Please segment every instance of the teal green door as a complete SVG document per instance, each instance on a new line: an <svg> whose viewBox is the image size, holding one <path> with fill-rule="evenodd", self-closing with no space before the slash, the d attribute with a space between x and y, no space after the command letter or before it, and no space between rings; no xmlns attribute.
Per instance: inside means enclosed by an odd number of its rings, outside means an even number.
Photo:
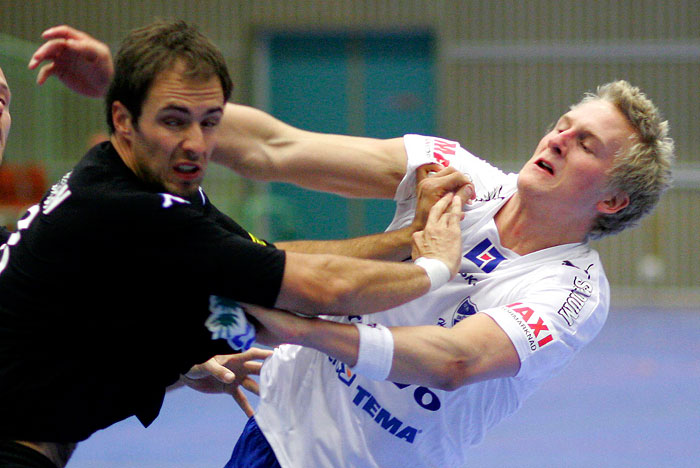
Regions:
<svg viewBox="0 0 700 468"><path fill-rule="evenodd" d="M268 41L269 75L268 110L283 121L307 130L385 138L401 136L407 133L433 134L434 83L433 42L428 34L366 36L277 34ZM289 222L281 223L270 222L270 239L327 239L351 237L382 231L392 219L395 204L389 200L348 200L337 196L304 190L288 184L275 183L270 186L271 199L284 204L284 214L295 217L292 230Z"/></svg>

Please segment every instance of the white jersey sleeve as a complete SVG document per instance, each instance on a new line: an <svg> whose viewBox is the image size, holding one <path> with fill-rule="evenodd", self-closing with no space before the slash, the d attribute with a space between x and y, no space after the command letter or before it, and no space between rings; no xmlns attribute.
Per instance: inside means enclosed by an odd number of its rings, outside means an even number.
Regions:
<svg viewBox="0 0 700 468"><path fill-rule="evenodd" d="M517 350L521 365L516 378L528 380L542 381L556 374L567 365L576 353L586 345L598 334L606 319L609 306L609 286L596 252L589 250L590 258L578 259L576 266L570 261L564 261L558 266L548 265L528 274L528 289L519 293L518 298L500 306L480 311L489 315L507 334Z"/></svg>
<svg viewBox="0 0 700 468"><path fill-rule="evenodd" d="M452 167L469 176L475 188L477 199L485 200L492 198L493 192L499 190L505 186L512 186L511 192L515 190L512 182L517 176L513 174L507 174L464 149L456 142L437 137L409 134L404 136L404 144L407 155L407 161L406 174L398 186L394 199L397 204L396 215L387 230L397 229L410 223L415 213L416 201L416 169L427 164L436 163L446 167Z"/></svg>

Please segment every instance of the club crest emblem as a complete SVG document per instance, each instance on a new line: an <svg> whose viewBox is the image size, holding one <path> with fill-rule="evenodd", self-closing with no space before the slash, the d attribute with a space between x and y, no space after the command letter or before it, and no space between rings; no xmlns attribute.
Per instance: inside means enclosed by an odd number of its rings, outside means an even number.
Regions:
<svg viewBox="0 0 700 468"><path fill-rule="evenodd" d="M477 314L478 310L475 304L471 300L469 295L459 306L453 315L452 326L454 326L466 317L472 315Z"/></svg>
<svg viewBox="0 0 700 468"><path fill-rule="evenodd" d="M209 307L210 314L204 325L212 334L212 339L225 339L233 350L242 352L248 350L255 340L256 335L254 326L247 321L244 310L237 302L227 298L212 295L210 296Z"/></svg>

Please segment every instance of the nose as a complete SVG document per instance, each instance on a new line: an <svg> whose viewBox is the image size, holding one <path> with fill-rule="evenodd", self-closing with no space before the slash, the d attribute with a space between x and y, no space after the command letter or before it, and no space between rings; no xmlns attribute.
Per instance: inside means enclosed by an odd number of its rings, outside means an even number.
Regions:
<svg viewBox="0 0 700 468"><path fill-rule="evenodd" d="M198 124L192 124L184 136L184 139L182 143L182 147L188 157L189 158L194 160L205 155L207 145L204 133Z"/></svg>
<svg viewBox="0 0 700 468"><path fill-rule="evenodd" d="M551 137L549 141L548 146L552 151L561 156L564 156L568 147L569 142L575 134L575 130L571 129L566 130L557 132Z"/></svg>

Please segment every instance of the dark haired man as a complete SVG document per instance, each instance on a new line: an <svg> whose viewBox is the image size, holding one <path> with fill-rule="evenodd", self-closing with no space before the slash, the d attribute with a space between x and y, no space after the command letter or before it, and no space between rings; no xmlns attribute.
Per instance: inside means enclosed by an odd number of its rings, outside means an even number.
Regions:
<svg viewBox="0 0 700 468"><path fill-rule="evenodd" d="M348 314L351 310L378 311L409 301L450 280L459 265L459 221L462 206L459 197L443 196L430 211L424 231L421 219L401 233L330 243L285 244L285 252L251 235L211 205L200 185L217 140L217 128L232 87L221 54L205 37L184 22L156 22L129 34L115 59L115 77L107 94L107 114L112 132L110 140L93 148L18 224L18 229L0 249L0 440L17 441L46 455L56 466L64 466L73 444L102 428L135 414L146 427L158 414L165 390L192 366L231 348L244 349L253 339L241 310L224 298L314 314ZM337 254L390 259L406 259L412 253L423 266L349 258ZM152 366L148 357L168 351L168 362ZM465 186L465 179L455 173L455 189Z"/></svg>

